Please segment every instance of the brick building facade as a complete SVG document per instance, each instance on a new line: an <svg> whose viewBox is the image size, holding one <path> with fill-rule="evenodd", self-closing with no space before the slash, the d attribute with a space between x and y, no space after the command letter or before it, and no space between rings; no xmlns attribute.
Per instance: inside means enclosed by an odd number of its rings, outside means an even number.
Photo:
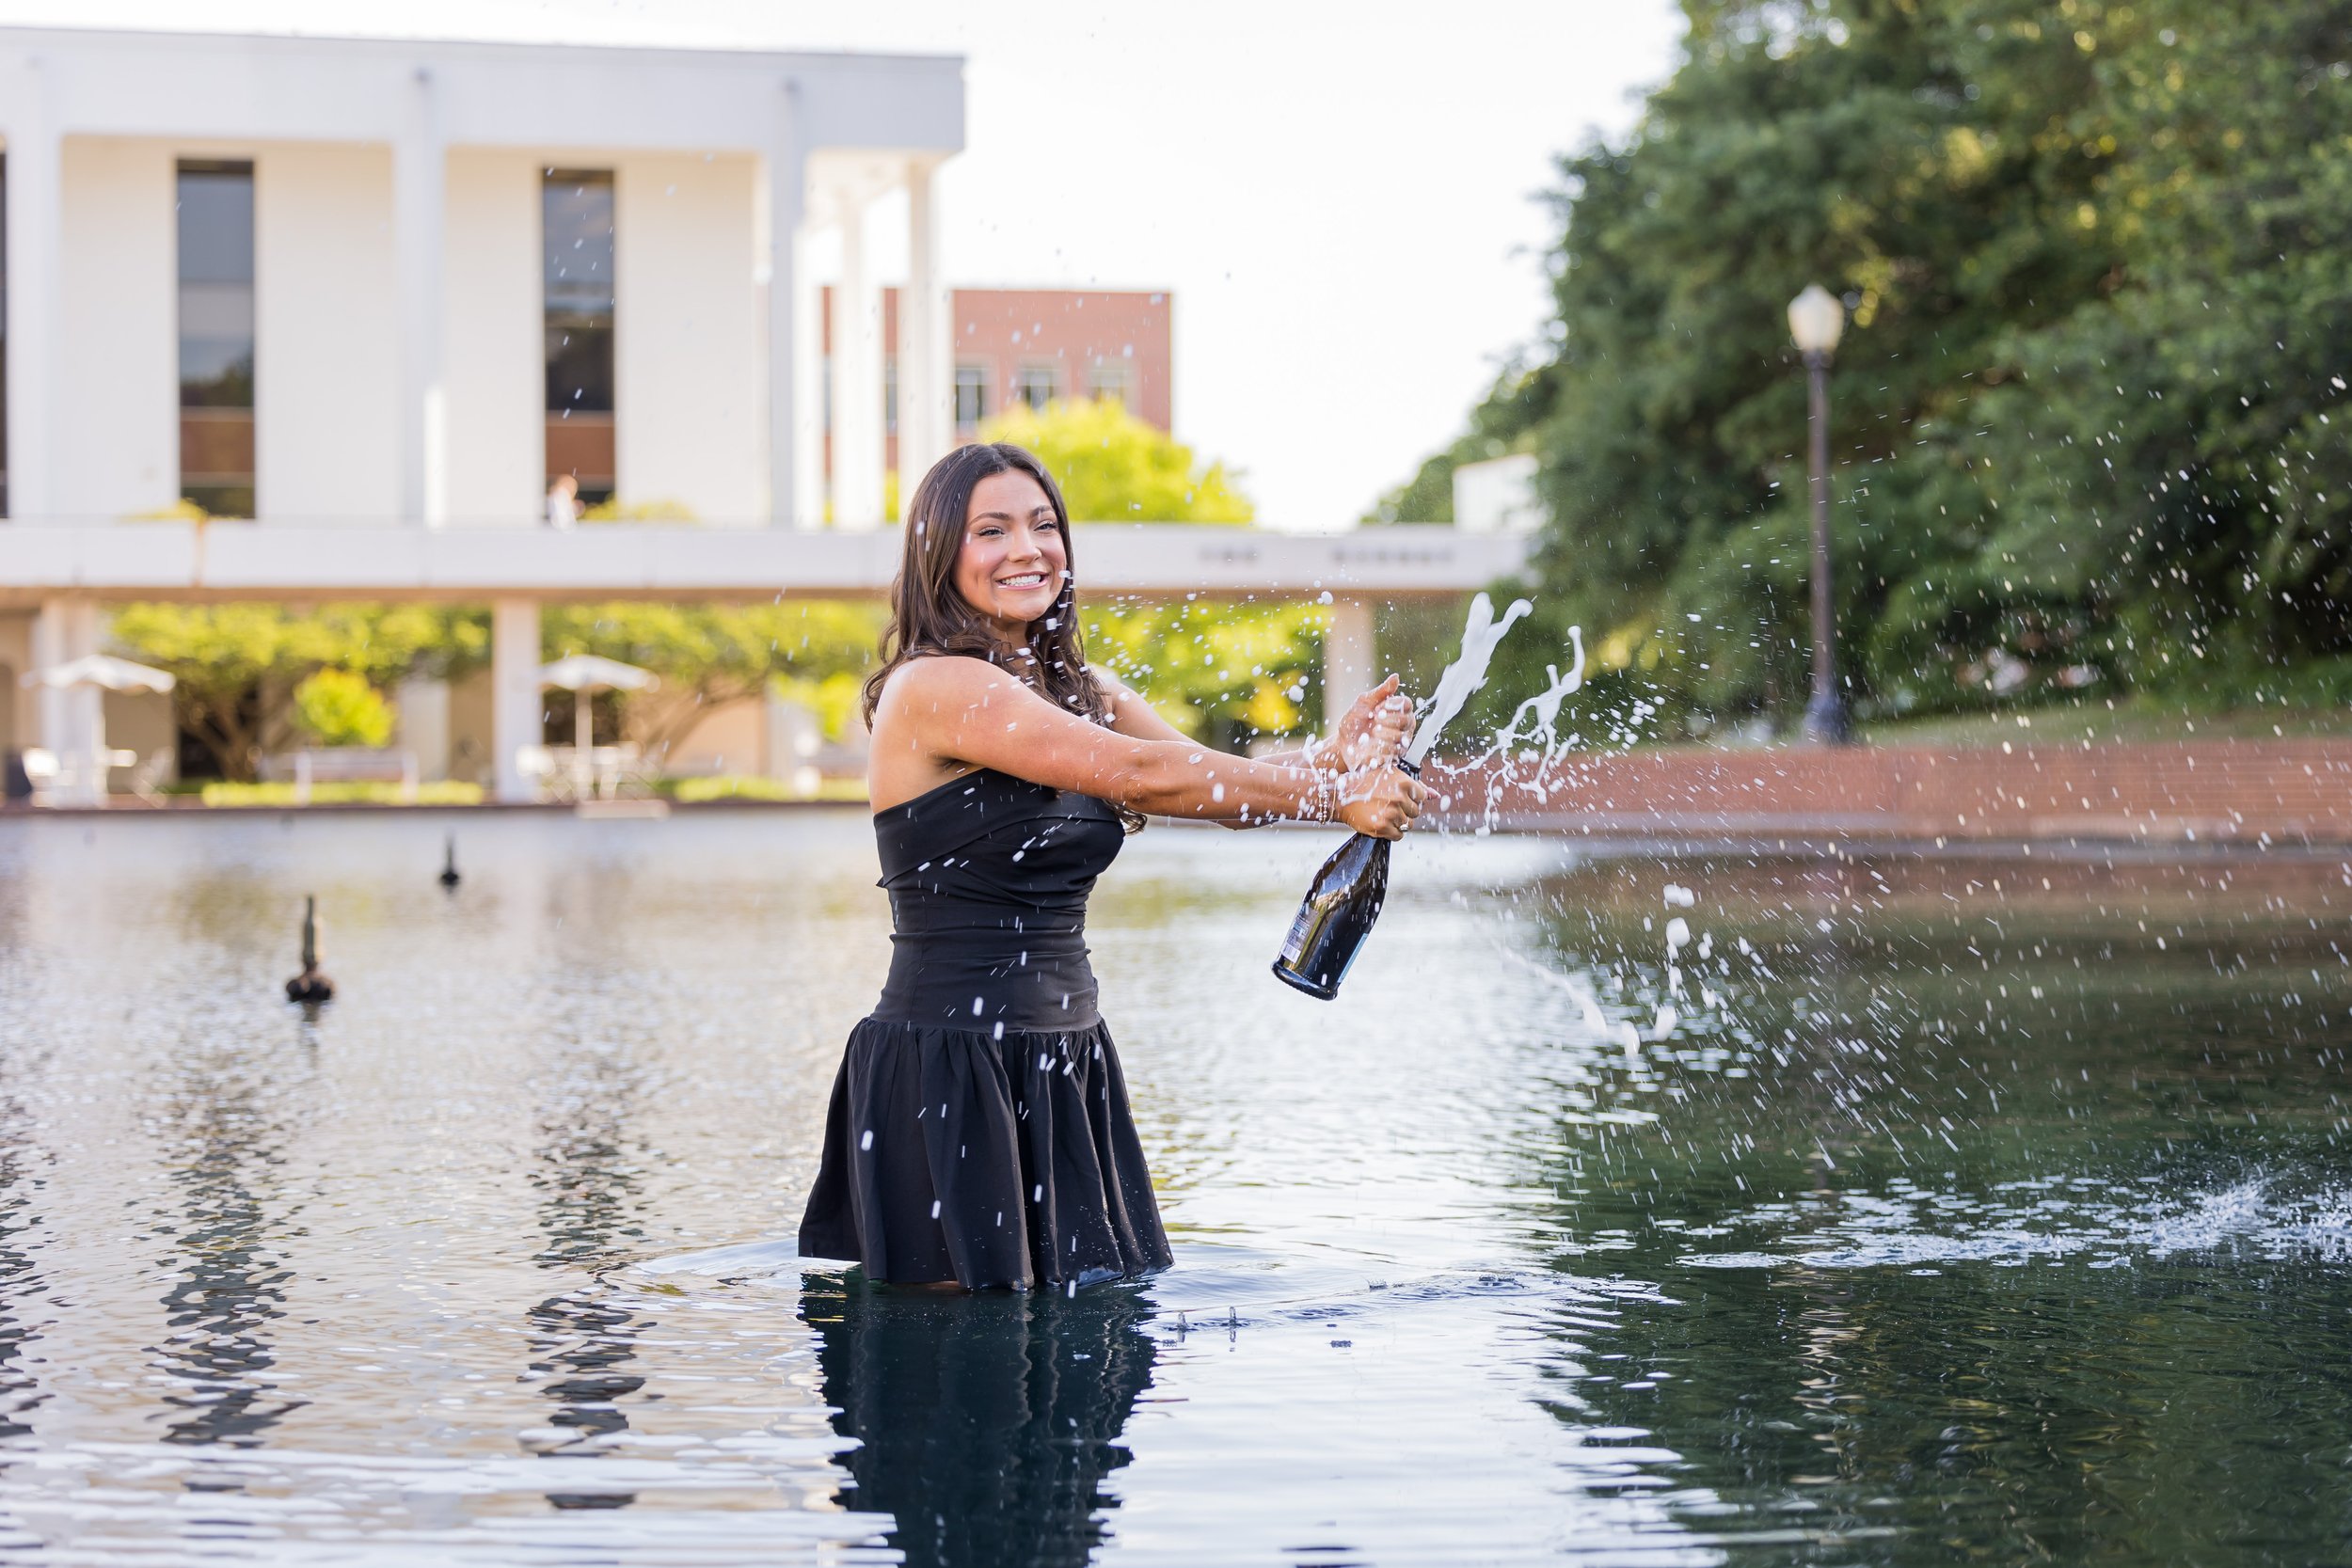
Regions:
<svg viewBox="0 0 2352 1568"><path fill-rule="evenodd" d="M961 289L952 293L955 433L960 441L973 438L981 421L1019 403L1040 407L1057 398L1114 397L1137 417L1164 431L1172 430L1172 294L1166 291ZM883 292L887 468L898 469L897 433L898 289ZM823 353L831 356L831 289L822 291Z"/></svg>

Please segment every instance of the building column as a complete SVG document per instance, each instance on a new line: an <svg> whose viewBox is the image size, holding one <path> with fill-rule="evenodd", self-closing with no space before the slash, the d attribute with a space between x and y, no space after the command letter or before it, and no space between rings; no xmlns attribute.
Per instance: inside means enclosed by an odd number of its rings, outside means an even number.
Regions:
<svg viewBox="0 0 2352 1568"><path fill-rule="evenodd" d="M846 182L834 193L841 236L841 270L833 293L832 347L832 487L834 527L845 530L870 530L883 521L883 400L882 300L869 268L865 233L868 194Z"/></svg>
<svg viewBox="0 0 2352 1568"><path fill-rule="evenodd" d="M420 782L439 782L447 779L452 747L451 688L445 680L419 676L403 681L396 690L397 745L415 755Z"/></svg>
<svg viewBox="0 0 2352 1568"><path fill-rule="evenodd" d="M810 234L806 214L792 239L793 281L789 305L795 315L798 352L791 368L793 390L793 524L804 530L823 528L827 495L823 420L826 394L820 285L809 267Z"/></svg>
<svg viewBox="0 0 2352 1568"><path fill-rule="evenodd" d="M542 696L538 674L541 664L540 607L535 599L503 598L494 601L491 651L493 799L501 802L527 802L537 799L537 784L518 766L521 750L543 744Z"/></svg>
<svg viewBox="0 0 2352 1568"><path fill-rule="evenodd" d="M58 501L55 482L57 337L61 305L61 142L52 119L43 63L32 59L11 90L6 111L6 297L8 517L21 520L52 518Z"/></svg>
<svg viewBox="0 0 2352 1568"><path fill-rule="evenodd" d="M797 795L812 797L818 793L822 776L814 761L822 745L821 726L818 715L805 705L787 699L771 688L767 695L765 708L765 777L789 784Z"/></svg>
<svg viewBox="0 0 2352 1568"><path fill-rule="evenodd" d="M800 129L800 94L797 81L783 83L776 136L766 157L767 259L768 269L769 521L771 527L814 528L820 515L808 505L814 498L821 508L821 475L814 462L818 455L812 440L817 414L814 365L818 351L805 262L806 173Z"/></svg>
<svg viewBox="0 0 2352 1568"><path fill-rule="evenodd" d="M953 311L941 263L942 232L936 165L917 159L909 164L910 263L908 281L900 295L898 320L898 442L901 511L929 467L948 451L953 439Z"/></svg>
<svg viewBox="0 0 2352 1568"><path fill-rule="evenodd" d="M401 521L439 528L448 521L447 391L445 375L444 231L446 216L446 150L439 122L436 85L429 71L419 68L410 86L406 118L394 149L394 212L401 372L399 451Z"/></svg>
<svg viewBox="0 0 2352 1568"><path fill-rule="evenodd" d="M59 785L49 794L52 803L62 805L104 804L107 792L103 693L95 685L63 689L39 687L39 744L56 756ZM100 651L100 612L95 601L62 597L43 601L32 627L32 664L37 673Z"/></svg>
<svg viewBox="0 0 2352 1568"><path fill-rule="evenodd" d="M1327 731L1344 713L1349 705L1376 684L1376 653L1373 602L1360 597L1334 597L1324 646L1324 698Z"/></svg>

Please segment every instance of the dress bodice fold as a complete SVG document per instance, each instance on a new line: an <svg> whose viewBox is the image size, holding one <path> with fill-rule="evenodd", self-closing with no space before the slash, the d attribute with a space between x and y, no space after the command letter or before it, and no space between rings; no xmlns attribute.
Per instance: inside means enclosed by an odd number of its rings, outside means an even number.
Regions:
<svg viewBox="0 0 2352 1568"><path fill-rule="evenodd" d="M1100 799L980 769L873 816L884 888L892 898L894 952L890 974L873 1016L879 1020L994 1033L1001 1029L1050 1032L1082 1029L1098 1022L1095 987L1085 941L1086 904L1096 879L1118 854L1125 831L1114 808Z"/></svg>

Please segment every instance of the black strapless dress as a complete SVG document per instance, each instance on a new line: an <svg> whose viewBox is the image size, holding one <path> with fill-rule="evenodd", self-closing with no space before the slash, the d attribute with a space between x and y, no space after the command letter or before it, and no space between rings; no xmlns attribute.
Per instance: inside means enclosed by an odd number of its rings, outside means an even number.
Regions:
<svg viewBox="0 0 2352 1568"><path fill-rule="evenodd" d="M832 1093L821 1164L799 1234L802 1256L857 1259L873 1279L1020 1288L1138 1274L1171 1262L1111 1037L1100 1017L1083 933L1088 894L1121 847L1123 827L1107 802L981 769L873 817L894 922L892 968L876 1010L854 1028Z"/></svg>

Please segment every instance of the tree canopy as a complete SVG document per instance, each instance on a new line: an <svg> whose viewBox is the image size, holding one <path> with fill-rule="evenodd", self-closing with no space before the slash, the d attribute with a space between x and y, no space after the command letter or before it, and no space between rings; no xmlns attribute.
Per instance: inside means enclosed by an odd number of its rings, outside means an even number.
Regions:
<svg viewBox="0 0 2352 1568"><path fill-rule="evenodd" d="M794 601L753 605L616 603L552 607L542 616L542 648L550 659L575 653L594 654L653 670L663 681L656 690L629 694L624 706L627 729L647 751L659 752L680 742L705 716L727 706L762 698L775 682L797 683L795 694L824 713L840 705L823 698L827 677L853 676L872 657L883 619L879 605Z"/></svg>
<svg viewBox="0 0 2352 1568"><path fill-rule="evenodd" d="M366 739L380 728L351 689L350 678L376 689L416 674L455 679L487 659L488 621L479 610L423 605L332 604L302 610L272 604L189 605L141 603L125 606L112 619L111 641L133 657L174 673L172 701L179 724L209 747L227 779L250 782L263 754L286 749L302 724L315 720L305 732L334 744ZM350 679L317 689L309 704L297 708L297 689L323 671L344 672Z"/></svg>
<svg viewBox="0 0 2352 1568"><path fill-rule="evenodd" d="M1844 295L1851 319L1831 376L1835 573L1845 673L1865 714L1955 707L2046 692L2279 684L2281 670L2352 689L2352 458L2341 437L2352 311L2352 0L1690 0L1687 55L1629 136L1562 159L1552 322L1471 419L1470 433L1383 503L1376 519L1427 520L1455 463L1507 449L1535 451L1549 518L1536 559L1539 612L1557 629L1581 622L1600 658L1670 703L1723 716L1801 707L1809 625L1804 385L1786 331L1786 302L1811 280Z"/></svg>
<svg viewBox="0 0 2352 1568"><path fill-rule="evenodd" d="M1128 411L1116 400L1056 401L1041 411L1018 404L984 423L981 438L1019 445L1037 455L1057 479L1073 521L1107 521L1243 524L1254 520L1254 507L1221 463L1200 463L1190 448Z"/></svg>
<svg viewBox="0 0 2352 1568"><path fill-rule="evenodd" d="M1246 603L1198 598L1179 603L1122 603L1084 595L1082 624L1089 658L1113 672L1179 726L1221 744L1242 745L1261 736L1288 734L1311 723L1320 712L1320 662L1325 614L1319 607ZM1221 464L1198 461L1193 451L1111 401L1054 402L1041 411L1017 407L983 426L983 438L1011 442L1037 453L1060 484L1073 521L1244 524L1254 518L1254 506ZM1076 546L1082 581L1085 546Z"/></svg>

